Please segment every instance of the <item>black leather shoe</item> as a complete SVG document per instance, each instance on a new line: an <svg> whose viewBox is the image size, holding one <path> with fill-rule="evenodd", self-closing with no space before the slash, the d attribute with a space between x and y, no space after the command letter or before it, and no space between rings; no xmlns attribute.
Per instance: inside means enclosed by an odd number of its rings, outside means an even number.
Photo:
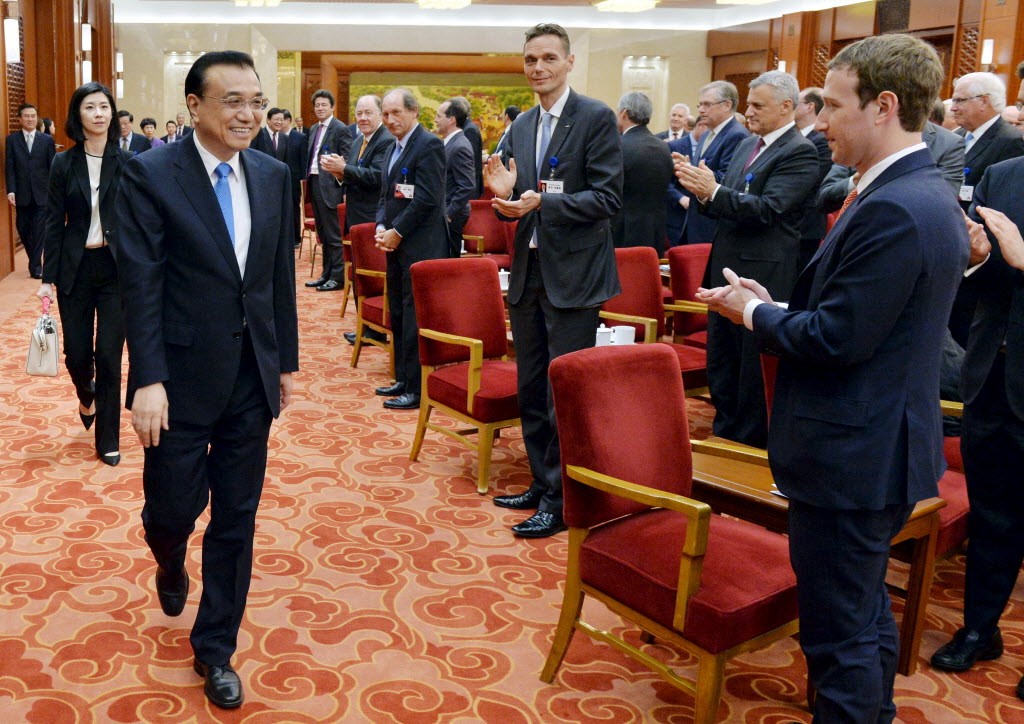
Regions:
<svg viewBox="0 0 1024 724"><path fill-rule="evenodd" d="M517 495L495 496L493 500L494 505L505 508L517 510L521 510L536 509L543 495L542 491L539 487L531 485L529 489L522 493Z"/></svg>
<svg viewBox="0 0 1024 724"><path fill-rule="evenodd" d="M511 528L512 532L517 536L527 538L539 538L551 536L568 529L560 514L544 511L539 511L530 518Z"/></svg>
<svg viewBox="0 0 1024 724"><path fill-rule="evenodd" d="M309 288L319 287L327 283L329 281L326 277L322 277L315 280L305 282L305 286Z"/></svg>
<svg viewBox="0 0 1024 724"><path fill-rule="evenodd" d="M183 565L177 574L171 574L158 566L156 576L156 586L159 602L164 613L169 616L175 617L181 614L185 606L190 585L190 580Z"/></svg>
<svg viewBox="0 0 1024 724"><path fill-rule="evenodd" d="M343 334L344 339L350 344L354 346L356 339L356 332L347 332Z"/></svg>
<svg viewBox="0 0 1024 724"><path fill-rule="evenodd" d="M392 385L379 387L375 389L375 394L381 396L389 396L389 397L401 395L405 392L406 386L404 382L396 382Z"/></svg>
<svg viewBox="0 0 1024 724"><path fill-rule="evenodd" d="M397 397L383 401L383 407L390 409L417 409L420 405L420 395L413 393L405 393Z"/></svg>
<svg viewBox="0 0 1024 724"><path fill-rule="evenodd" d="M109 453L103 454L97 453L98 459L105 464L115 468L120 463L121 459L120 454L115 452L113 453Z"/></svg>
<svg viewBox="0 0 1024 724"><path fill-rule="evenodd" d="M1016 690L1016 694L1018 698L1024 700L1024 677L1018 684Z"/></svg>
<svg viewBox="0 0 1024 724"><path fill-rule="evenodd" d="M317 287L317 291L320 292L339 291L344 289L344 285L334 280L329 280L321 285Z"/></svg>
<svg viewBox="0 0 1024 724"><path fill-rule="evenodd" d="M1003 642L998 627L989 640L982 640L977 632L962 627L954 636L952 641L941 647L934 653L931 659L932 667L946 671L961 672L970 669L978 659L983 661L996 659L1003 654Z"/></svg>
<svg viewBox="0 0 1024 724"><path fill-rule="evenodd" d="M204 692L207 698L215 705L221 708L228 709L238 708L243 702L244 695L239 676L229 664L210 666L195 658L194 669L196 673L205 679Z"/></svg>

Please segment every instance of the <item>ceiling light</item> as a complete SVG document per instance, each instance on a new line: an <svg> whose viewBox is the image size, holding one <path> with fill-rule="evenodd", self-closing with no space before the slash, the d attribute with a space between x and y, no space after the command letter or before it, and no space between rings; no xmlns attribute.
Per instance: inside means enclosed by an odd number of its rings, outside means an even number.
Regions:
<svg viewBox="0 0 1024 724"><path fill-rule="evenodd" d="M281 0L233 0L236 7L275 7L280 5Z"/></svg>
<svg viewBox="0 0 1024 724"><path fill-rule="evenodd" d="M3 26L5 50L5 59L7 63L21 63L20 44L19 19L16 17L6 17L3 21Z"/></svg>
<svg viewBox="0 0 1024 724"><path fill-rule="evenodd" d="M715 0L716 4L727 5L761 5L775 2L775 0Z"/></svg>
<svg viewBox="0 0 1024 724"><path fill-rule="evenodd" d="M471 0L417 0L417 4L421 9L444 10L453 10L465 8L471 4Z"/></svg>
<svg viewBox="0 0 1024 724"><path fill-rule="evenodd" d="M605 12L641 12L653 9L657 4L658 0L604 0L595 4L597 10Z"/></svg>

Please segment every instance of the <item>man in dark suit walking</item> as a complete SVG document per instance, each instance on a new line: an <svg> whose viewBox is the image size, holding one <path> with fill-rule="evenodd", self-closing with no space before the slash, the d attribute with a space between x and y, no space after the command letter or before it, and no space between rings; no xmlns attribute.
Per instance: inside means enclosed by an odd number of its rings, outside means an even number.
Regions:
<svg viewBox="0 0 1024 724"><path fill-rule="evenodd" d="M677 164L677 175L682 183L698 200L700 213L719 219L705 278L706 287L721 280L724 267L761 280L775 299L788 300L799 271L800 231L809 196L813 194L819 179L818 151L795 127L794 111L799 89L793 76L777 71L766 72L750 83L746 116L753 135L740 143L726 175L720 183L705 165ZM767 437L767 415L758 349L751 333L712 313L708 321L708 384L715 406L714 433L720 437L763 448Z"/></svg>
<svg viewBox="0 0 1024 724"><path fill-rule="evenodd" d="M127 110L118 111L118 120L121 131L121 136L118 142L119 148L135 155L151 149L152 145L150 141L144 136L140 134L134 134L132 129L133 115Z"/></svg>
<svg viewBox="0 0 1024 724"><path fill-rule="evenodd" d="M448 257L448 240L444 214L444 184L445 164L443 142L418 124L420 106L414 95L408 89L394 89L383 98L383 121L395 139L393 150L385 164L376 219L376 246L387 253L387 290L393 336L396 379L394 384L377 388L376 394L392 398L382 404L388 409L417 409L420 403L421 377L418 350L418 328L415 315L410 268L415 262Z"/></svg>
<svg viewBox="0 0 1024 724"><path fill-rule="evenodd" d="M737 145L751 134L734 118L738 105L738 92L735 85L727 81L713 81L701 89L698 106L699 120L709 129L701 139L692 156L684 160L695 165L701 162L713 172L717 183L721 183L730 166ZM718 228L717 219L711 216L697 213L697 201L692 192L687 189L688 211L679 244L711 243Z"/></svg>
<svg viewBox="0 0 1024 724"><path fill-rule="evenodd" d="M22 104L17 111L22 129L9 135L5 143L5 181L8 201L16 210L16 229L27 254L29 274L33 278L42 279L42 257L45 233L49 171L56 152L53 137L38 130L38 113L36 107L30 104Z"/></svg>
<svg viewBox="0 0 1024 724"><path fill-rule="evenodd" d="M435 124L437 132L444 142L446 164L445 187L445 215L448 226L449 256L456 259L461 253L462 233L470 213L470 199L476 197L475 169L473 161L473 149L463 130L468 120L469 108L456 99L452 99L440 105L435 116Z"/></svg>
<svg viewBox="0 0 1024 724"><path fill-rule="evenodd" d="M495 196L493 206L503 220L518 219L508 298L513 335L515 339L520 415L533 481L525 493L494 498L497 506L521 510L538 509L534 515L511 529L520 537L546 537L564 530L559 442L548 382L548 365L554 357L594 345L600 304L620 292L609 223L622 204L622 157L615 115L605 104L572 91L567 78L575 63L566 31L556 24L540 24L527 31L524 49L524 75L541 103L520 115L511 128L505 159L493 157L487 163L487 184Z"/></svg>
<svg viewBox="0 0 1024 724"><path fill-rule="evenodd" d="M969 670L977 660L996 659L1004 652L998 623L1013 591L1023 560L1024 493L1020 484L1020 472L1024 467L1024 331L1018 321L1024 316L1024 275L1012 252L1019 247L1019 228L1024 227L1024 201L1020 193L1024 179L1024 158L1020 157L990 166L973 192L972 220L983 220L992 238L988 239L980 225L971 224L971 269L963 284L978 287L978 302L962 369L961 391L965 402L961 443L970 506L963 622L952 641L939 648L931 658L932 667L957 672ZM1024 700L1024 678L1016 686L1016 695Z"/></svg>
<svg viewBox="0 0 1024 724"><path fill-rule="evenodd" d="M788 496L790 556L797 580L801 645L808 663L809 682L815 689L814 722L892 722L897 712L892 697L898 655L898 635L885 583L891 538L901 529L917 501L937 495L937 481L944 469L938 390L942 334L958 281L967 265L968 242L962 216L919 136L943 77L942 63L932 46L907 35L886 34L848 45L831 61L824 86L825 107L816 126L828 138L837 163L855 167L860 175L856 193L796 284L787 309L775 304L762 284L727 272L728 286L697 294L718 313L752 330L759 343L779 356L768 448L772 472L781 491Z"/></svg>
<svg viewBox="0 0 1024 724"><path fill-rule="evenodd" d="M309 129L308 157L306 161L307 182L306 189L307 195L312 201L317 235L323 247L323 261L322 272L319 278L305 283L307 287L315 288L319 291L341 291L344 287L344 260L342 246L342 234L336 208L341 201L341 193L331 173L320 174L319 157L325 154L344 156L349 150L353 139L348 127L334 117L335 98L329 91L321 89L314 92L312 99L318 122Z"/></svg>
<svg viewBox="0 0 1024 724"><path fill-rule="evenodd" d="M653 135L648 128L653 107L649 98L643 93L631 92L621 98L618 105L617 122L622 135L621 145L623 160L623 189L622 206L611 220L614 247L649 246L654 248L660 257L664 254L666 213L663 191L674 178L671 152L667 144Z"/></svg>
<svg viewBox="0 0 1024 724"><path fill-rule="evenodd" d="M194 670L205 679L205 695L218 707L235 708L243 702L242 684L230 664L244 612L251 572L255 518L266 470L267 446L271 422L292 399L292 373L299 367L288 170L285 165L247 147L267 105L251 56L234 50L205 53L191 68L185 79L186 99L196 130L182 140L130 159L125 168L118 199L120 226L115 252L124 304L130 367L126 405L132 412L133 426L145 448L143 525L147 542L157 562L156 587L162 610L171 617L181 614L188 595L187 544L197 519L210 502L211 518L203 537L202 594L190 639L195 656Z"/></svg>

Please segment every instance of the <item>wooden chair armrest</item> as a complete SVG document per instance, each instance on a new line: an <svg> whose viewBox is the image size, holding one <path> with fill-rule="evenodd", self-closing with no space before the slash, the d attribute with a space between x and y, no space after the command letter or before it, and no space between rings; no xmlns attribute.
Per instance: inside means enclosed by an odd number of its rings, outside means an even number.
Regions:
<svg viewBox="0 0 1024 724"><path fill-rule="evenodd" d="M606 320L624 322L643 325L645 329L643 343L651 343L657 340L657 320L645 317L624 314L605 311L600 311L599 317Z"/></svg>
<svg viewBox="0 0 1024 724"><path fill-rule="evenodd" d="M475 395L479 390L481 385L483 354L483 341L477 339L445 333L429 329L419 328L419 335L439 342L468 347L470 351L467 390L467 410L471 412Z"/></svg>
<svg viewBox="0 0 1024 724"><path fill-rule="evenodd" d="M355 273L360 275L377 278L386 278L387 274L383 271L356 268Z"/></svg>
<svg viewBox="0 0 1024 724"><path fill-rule="evenodd" d="M628 499L643 504L659 507L685 515L689 519L680 563L676 603L673 624L677 630L683 631L689 599L700 587L703 559L706 552L710 521L711 509L707 504L682 496L632 483L578 466L567 466L566 473L572 479L601 491Z"/></svg>
<svg viewBox="0 0 1024 724"><path fill-rule="evenodd" d="M468 243L466 245L467 253L482 256L484 253L485 246L484 241L484 236L480 235L469 235L463 234L463 238L465 242L471 242L469 241L475 242L476 246L474 251L470 251Z"/></svg>
<svg viewBox="0 0 1024 724"><path fill-rule="evenodd" d="M958 417L962 417L963 413L963 403L954 401L944 400L940 400L940 408L943 415Z"/></svg>
<svg viewBox="0 0 1024 724"><path fill-rule="evenodd" d="M665 312L686 312L704 314L708 314L708 308L706 304L694 301L686 300L677 300L670 303L664 303Z"/></svg>
<svg viewBox="0 0 1024 724"><path fill-rule="evenodd" d="M768 457L767 450L729 441L719 440L691 440L691 447L693 451L736 461L758 465L764 467L768 466Z"/></svg>

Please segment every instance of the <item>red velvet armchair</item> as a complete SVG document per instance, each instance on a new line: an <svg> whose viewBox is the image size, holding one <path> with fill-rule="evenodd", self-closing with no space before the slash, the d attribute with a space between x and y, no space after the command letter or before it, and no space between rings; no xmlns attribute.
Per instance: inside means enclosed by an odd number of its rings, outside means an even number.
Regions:
<svg viewBox="0 0 1024 724"><path fill-rule="evenodd" d="M357 303L356 336L350 364L353 369L357 367L363 345L368 344L384 349L389 354L389 371L393 378L395 371L394 350L387 297L386 254L375 246L376 225L372 223L357 224L350 229L354 286ZM364 339L363 334L366 328L376 330L385 336L385 340Z"/></svg>
<svg viewBox="0 0 1024 724"><path fill-rule="evenodd" d="M421 261L411 266L413 292L419 331L419 353L422 370L420 413L409 460L417 460L427 428L442 433L477 451L479 457L477 487L478 493L485 494L489 486L489 471L493 442L500 428L520 426L515 363L508 360L504 305L501 294L497 266L490 258L468 258ZM473 427L468 430L455 431L429 422L434 408ZM476 432L475 444L465 436Z"/></svg>
<svg viewBox="0 0 1024 724"><path fill-rule="evenodd" d="M467 254L483 256L493 259L500 269L511 269L511 225L497 218L489 199L474 199L469 202L471 209L469 218L463 230L463 235Z"/></svg>
<svg viewBox="0 0 1024 724"><path fill-rule="evenodd" d="M695 696L693 721L704 724L717 720L726 660L792 635L798 630L796 587L785 537L744 521L715 515L707 505L691 498L692 469L684 393L676 355L664 344L598 347L565 355L551 361L550 374L563 463L564 517L569 529L568 568L561 614L541 680L553 681L576 630L609 644L657 672L670 683ZM597 599L619 616L643 629L642 641L652 634L694 654L698 659L696 682L684 678L638 646L580 620L585 596Z"/></svg>
<svg viewBox="0 0 1024 724"><path fill-rule="evenodd" d="M667 255L670 271L670 283L674 299L667 305L667 309L674 311L673 326L673 337L675 342L704 349L707 347L707 306L695 301L695 293L702 284L711 249L711 244L692 244L670 248Z"/></svg>

